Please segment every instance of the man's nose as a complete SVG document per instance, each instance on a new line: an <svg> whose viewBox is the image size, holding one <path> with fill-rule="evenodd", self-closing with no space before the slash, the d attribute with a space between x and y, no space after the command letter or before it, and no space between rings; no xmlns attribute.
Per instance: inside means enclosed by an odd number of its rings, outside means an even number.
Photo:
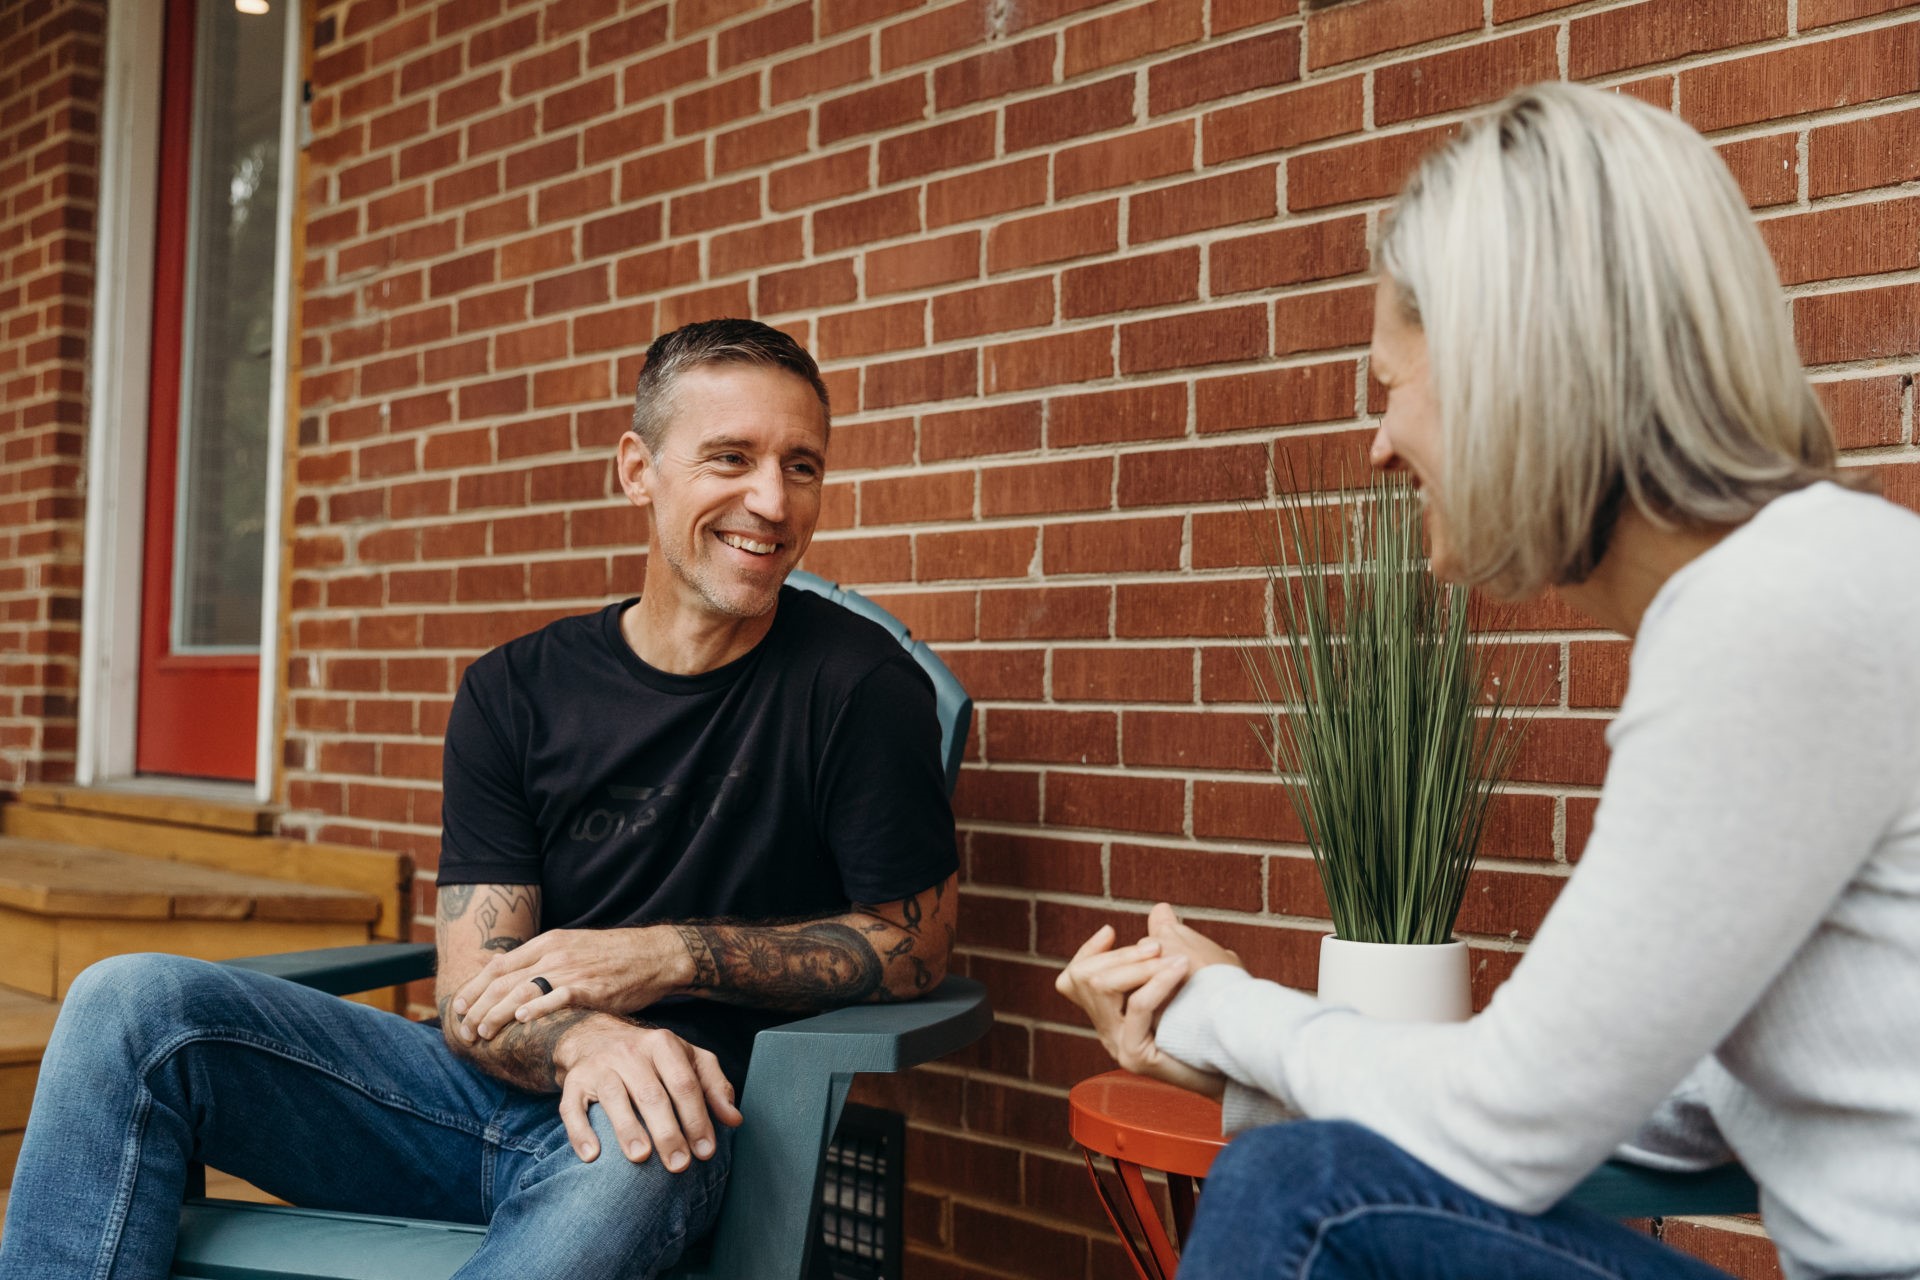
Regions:
<svg viewBox="0 0 1920 1280"><path fill-rule="evenodd" d="M1398 455L1393 446L1383 421L1371 441L1369 452L1369 461L1374 468L1389 471L1400 470L1402 465Z"/></svg>
<svg viewBox="0 0 1920 1280"><path fill-rule="evenodd" d="M750 513L771 524L785 523L787 512L787 496L784 469L776 459L754 469L749 481L745 504Z"/></svg>

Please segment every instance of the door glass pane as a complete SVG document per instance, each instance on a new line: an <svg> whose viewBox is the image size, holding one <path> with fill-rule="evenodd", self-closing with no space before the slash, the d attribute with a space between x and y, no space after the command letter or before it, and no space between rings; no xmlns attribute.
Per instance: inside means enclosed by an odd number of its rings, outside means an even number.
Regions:
<svg viewBox="0 0 1920 1280"><path fill-rule="evenodd" d="M273 317L285 25L291 0L249 4L245 13L229 0L203 0L198 6L183 348L172 643L175 652L257 652L260 633L270 388L274 360Z"/></svg>

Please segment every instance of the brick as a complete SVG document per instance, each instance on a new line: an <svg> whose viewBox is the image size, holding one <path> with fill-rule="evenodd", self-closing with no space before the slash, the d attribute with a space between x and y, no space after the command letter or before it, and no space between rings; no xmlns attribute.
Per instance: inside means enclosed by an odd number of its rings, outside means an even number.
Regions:
<svg viewBox="0 0 1920 1280"><path fill-rule="evenodd" d="M588 221L582 227L580 233L582 256L589 259L626 251L661 239L664 233L664 221L661 203L653 203Z"/></svg>
<svg viewBox="0 0 1920 1280"><path fill-rule="evenodd" d="M1113 372L1113 331L1108 327L1033 338L986 348L986 394L992 394L1035 387L1068 385L1110 376Z"/></svg>
<svg viewBox="0 0 1920 1280"><path fill-rule="evenodd" d="M1110 458L1088 457L1041 463L1031 462L982 470L980 478L980 509L983 517L1041 514L1102 510L1111 506L1114 465Z"/></svg>
<svg viewBox="0 0 1920 1280"><path fill-rule="evenodd" d="M883 72L962 50L982 41L990 34L988 6L983 0L960 0L908 20L888 25L880 31L880 59Z"/></svg>
<svg viewBox="0 0 1920 1280"><path fill-rule="evenodd" d="M1037 529L1028 528L996 528L946 533L920 533L915 536L915 578L923 582L981 578L1014 578L1026 576L1035 560L1038 542Z"/></svg>
<svg viewBox="0 0 1920 1280"><path fill-rule="evenodd" d="M870 157L868 147L858 147L776 170L768 177L768 203L775 211L786 211L863 191L870 185Z"/></svg>
<svg viewBox="0 0 1920 1280"><path fill-rule="evenodd" d="M835 471L902 466L912 462L914 454L912 422L908 418L834 425L829 459Z"/></svg>
<svg viewBox="0 0 1920 1280"><path fill-rule="evenodd" d="M1055 158L1054 195L1060 199L1193 171L1196 128L1193 121L1182 121L1061 150Z"/></svg>
<svg viewBox="0 0 1920 1280"><path fill-rule="evenodd" d="M1200 838L1253 840L1304 843L1305 833L1279 780L1252 782L1196 780L1194 798L1194 834ZM1269 866L1280 866L1281 859L1274 859Z"/></svg>
<svg viewBox="0 0 1920 1280"><path fill-rule="evenodd" d="M975 479L973 471L948 471L862 481L859 486L861 525L868 526L972 519L975 505Z"/></svg>
<svg viewBox="0 0 1920 1280"><path fill-rule="evenodd" d="M1143 638L1229 637L1259 635L1265 630L1266 582L1261 579L1212 579L1199 581L1123 584L1116 589L1116 635Z"/></svg>
<svg viewBox="0 0 1920 1280"><path fill-rule="evenodd" d="M615 265L615 290L617 296L630 296L637 293L659 293L699 279L698 245L682 244L632 255L618 260Z"/></svg>
<svg viewBox="0 0 1920 1280"><path fill-rule="evenodd" d="M858 286L852 259L840 259L761 276L758 282L759 313L771 315L799 311L811 311L852 301L857 296Z"/></svg>
<svg viewBox="0 0 1920 1280"><path fill-rule="evenodd" d="M1810 365L1920 353L1920 284L1908 283L1797 298L1792 304L1796 341L1804 361Z"/></svg>
<svg viewBox="0 0 1920 1280"><path fill-rule="evenodd" d="M1760 225L1761 233L1775 259L1783 284L1877 274L1920 266L1920 196L1819 210L1765 221Z"/></svg>
<svg viewBox="0 0 1920 1280"><path fill-rule="evenodd" d="M1814 128L1807 133L1809 195L1815 198L1920 180L1920 107Z"/></svg>
<svg viewBox="0 0 1920 1280"><path fill-rule="evenodd" d="M704 41L680 47L628 65L622 73L622 99L630 106L653 98L663 96L685 85L706 79L709 74L709 44Z"/></svg>
<svg viewBox="0 0 1920 1280"><path fill-rule="evenodd" d="M1161 115L1204 102L1299 80L1300 36L1296 27L1225 43L1216 42L1200 52L1155 65L1148 71L1148 108L1150 115Z"/></svg>
<svg viewBox="0 0 1920 1280"><path fill-rule="evenodd" d="M928 462L1030 451L1039 447L1041 431L1041 411L1038 402L1024 402L925 415L921 427L921 461Z"/></svg>
<svg viewBox="0 0 1920 1280"><path fill-rule="evenodd" d="M1346 360L1309 365L1281 367L1202 380L1195 384L1195 419L1202 433L1285 426L1347 419L1356 416L1356 365Z"/></svg>
<svg viewBox="0 0 1920 1280"><path fill-rule="evenodd" d="M1135 82L1132 75L1122 75L1092 84L1009 104L1004 110L1004 144L1008 153L1055 144L1068 139L1118 128L1134 122Z"/></svg>
<svg viewBox="0 0 1920 1280"><path fill-rule="evenodd" d="M980 232L968 231L931 239L919 239L902 245L870 251L866 254L864 274L868 295L876 296L974 279L979 276Z"/></svg>
<svg viewBox="0 0 1920 1280"><path fill-rule="evenodd" d="M762 76L757 72L752 72L686 94L674 100L671 113L674 133L681 137L708 131L752 114L759 109Z"/></svg>
<svg viewBox="0 0 1920 1280"><path fill-rule="evenodd" d="M933 340L939 342L1042 326L1051 322L1054 316L1053 282L1047 278L1033 278L977 288L940 296L932 300Z"/></svg>
<svg viewBox="0 0 1920 1280"><path fill-rule="evenodd" d="M1800 44L1776 51L1684 71L1679 75L1680 113L1685 120L1703 132L1834 108L1920 91L1920 23L1906 23L1848 36Z"/></svg>
<svg viewBox="0 0 1920 1280"><path fill-rule="evenodd" d="M1363 98L1362 77L1354 76L1327 83L1310 85L1209 112L1202 119L1202 150L1204 163L1211 165L1290 148L1360 130L1362 122Z"/></svg>
<svg viewBox="0 0 1920 1280"><path fill-rule="evenodd" d="M1787 34L1787 0L1647 0L1643 3L1575 19L1568 26L1568 62L1572 78L1582 79L1778 37Z"/></svg>
<svg viewBox="0 0 1920 1280"><path fill-rule="evenodd" d="M869 366L865 372L864 401L869 408L886 408L898 405L965 398L976 394L978 379L978 361L975 351L964 350Z"/></svg>
<svg viewBox="0 0 1920 1280"><path fill-rule="evenodd" d="M760 216L761 206L760 178L753 177L724 185L673 197L669 203L669 233L677 237L694 235L720 227L754 220Z"/></svg>
<svg viewBox="0 0 1920 1280"><path fill-rule="evenodd" d="M1798 134L1788 132L1723 144L1716 149L1753 209L1794 202L1798 194Z"/></svg>
<svg viewBox="0 0 1920 1280"><path fill-rule="evenodd" d="M1048 575L1100 573L1170 572L1180 569L1184 520L1177 516L1049 524L1043 531L1042 571Z"/></svg>
<svg viewBox="0 0 1920 1280"><path fill-rule="evenodd" d="M1050 688L1054 698L1066 701L1185 702L1193 697L1192 650L1182 648L1059 648L1053 651Z"/></svg>
<svg viewBox="0 0 1920 1280"><path fill-rule="evenodd" d="M928 108L925 76L910 76L825 101L818 107L817 130L818 145L825 146L850 137L886 130L924 119Z"/></svg>
<svg viewBox="0 0 1920 1280"><path fill-rule="evenodd" d="M1191 301L1198 299L1200 252L1196 246L1071 269L1060 275L1061 309L1063 317L1079 318Z"/></svg>
<svg viewBox="0 0 1920 1280"><path fill-rule="evenodd" d="M1045 694L1045 654L1039 650L949 650L942 654L963 684L980 701L1039 701Z"/></svg>
<svg viewBox="0 0 1920 1280"><path fill-rule="evenodd" d="M994 156L996 143L996 122L992 112L943 121L926 128L884 139L879 144L879 182L888 185L947 169L959 168L989 160Z"/></svg>
<svg viewBox="0 0 1920 1280"><path fill-rule="evenodd" d="M806 111L798 111L754 122L740 128L719 134L714 141L714 173L721 174L757 167L805 153L808 149L809 117Z"/></svg>
<svg viewBox="0 0 1920 1280"><path fill-rule="evenodd" d="M1056 37L1047 35L989 51L937 67L934 72L934 102L937 111L944 112L976 102L994 99L1052 83L1056 44Z"/></svg>
<svg viewBox="0 0 1920 1280"><path fill-rule="evenodd" d="M872 72L872 41L870 36L861 36L777 64L769 71L769 98L775 105L869 79Z"/></svg>
<svg viewBox="0 0 1920 1280"><path fill-rule="evenodd" d="M1408 133L1385 136L1305 154L1288 163L1288 208L1300 211L1363 200L1378 199L1395 194L1421 157L1458 133L1458 126L1447 126Z"/></svg>
<svg viewBox="0 0 1920 1280"><path fill-rule="evenodd" d="M1118 717L1110 712L1076 712L1048 709L1041 710L994 708L985 714L984 755L991 762L1114 764L1118 762Z"/></svg>
<svg viewBox="0 0 1920 1280"><path fill-rule="evenodd" d="M1215 242L1210 253L1210 291L1216 296L1365 272L1370 267L1365 218L1354 216L1286 226L1278 230Z"/></svg>
<svg viewBox="0 0 1920 1280"><path fill-rule="evenodd" d="M745 315L750 309L750 288L746 282L716 286L688 291L665 298L660 303L659 324L662 331L667 331L698 320Z"/></svg>
<svg viewBox="0 0 1920 1280"><path fill-rule="evenodd" d="M1875 447L1900 443L1902 434L1902 403L1908 379L1902 375L1817 382L1813 385L1833 425L1837 441L1842 449Z"/></svg>
<svg viewBox="0 0 1920 1280"><path fill-rule="evenodd" d="M1283 297L1275 301L1273 319L1274 355L1284 356L1301 352L1365 345L1370 341L1375 289L1370 285L1320 291Z"/></svg>
<svg viewBox="0 0 1920 1280"><path fill-rule="evenodd" d="M1168 901L1180 906L1200 906L1252 912L1262 909L1262 859L1253 855L1160 846L1149 847L1115 842L1112 854L1113 896L1149 902Z"/></svg>
<svg viewBox="0 0 1920 1280"><path fill-rule="evenodd" d="M841 360L851 357L924 346L927 306L923 300L822 316L818 321L815 351L822 360Z"/></svg>
<svg viewBox="0 0 1920 1280"><path fill-rule="evenodd" d="M1483 13L1479 0L1360 0L1356 3L1307 10L1305 30L1308 69L1317 70L1392 49L1408 47L1481 27Z"/></svg>
<svg viewBox="0 0 1920 1280"><path fill-rule="evenodd" d="M821 35L828 35L878 21L917 7L926 0L822 0L819 17L819 26Z"/></svg>
<svg viewBox="0 0 1920 1280"><path fill-rule="evenodd" d="M805 567L833 580L854 583L901 582L910 580L912 565L911 538L903 535L881 538L818 538L810 547L805 560Z"/></svg>
<svg viewBox="0 0 1920 1280"><path fill-rule="evenodd" d="M797 217L773 223L764 223L714 236L709 245L710 274L716 278L760 269L773 265L799 261L805 257L803 220Z"/></svg>
<svg viewBox="0 0 1920 1280"><path fill-rule="evenodd" d="M981 591L979 603L979 636L984 640L1088 639L1106 637L1109 633L1109 616L1112 605L1112 588L1103 586L1081 587L1029 587Z"/></svg>
<svg viewBox="0 0 1920 1280"><path fill-rule="evenodd" d="M1172 383L1146 387L1129 387L1117 390L1058 397L1047 403L1047 443L1056 447L1168 438L1184 434L1188 416L1188 394L1184 383Z"/></svg>
<svg viewBox="0 0 1920 1280"><path fill-rule="evenodd" d="M801 3L792 5L720 32L715 41L716 64L721 71L737 65L807 45L812 38L813 14L810 4Z"/></svg>
<svg viewBox="0 0 1920 1280"><path fill-rule="evenodd" d="M908 235L920 230L917 192L905 190L829 207L813 213L815 254L832 253L845 248Z"/></svg>
<svg viewBox="0 0 1920 1280"><path fill-rule="evenodd" d="M545 97L541 105L542 129L553 131L569 128L614 111L618 105L618 91L615 77L610 74L597 79L576 85Z"/></svg>
<svg viewBox="0 0 1920 1280"><path fill-rule="evenodd" d="M1779 1280L1783 1275L1777 1249L1766 1235L1752 1230L1737 1230L1706 1223L1667 1219L1663 1221L1661 1239L1671 1247L1726 1273L1761 1280Z"/></svg>
<svg viewBox="0 0 1920 1280"><path fill-rule="evenodd" d="M1493 102L1521 85L1557 78L1558 63L1554 29L1542 28L1504 39L1485 42L1415 60L1386 66L1375 73L1375 121L1381 125Z"/></svg>
<svg viewBox="0 0 1920 1280"><path fill-rule="evenodd" d="M1101 893L1100 847L1096 843L1019 834L978 831L968 834L969 883L998 887L1059 892Z"/></svg>
<svg viewBox="0 0 1920 1280"><path fill-rule="evenodd" d="M990 217L1043 204L1048 199L1048 159L1036 157L929 183L925 196L927 224L930 228Z"/></svg>
<svg viewBox="0 0 1920 1280"><path fill-rule="evenodd" d="M624 60L664 43L668 36L669 6L661 5L647 9L614 23L599 27L589 34L586 47L588 66L598 66L611 61Z"/></svg>
<svg viewBox="0 0 1920 1280"><path fill-rule="evenodd" d="M1067 80L1094 71L1194 43L1204 38L1204 5L1197 0L1157 0L1105 15L1068 27L1064 33L1064 67Z"/></svg>
<svg viewBox="0 0 1920 1280"><path fill-rule="evenodd" d="M1140 321L1120 326L1120 370L1128 374L1248 360L1266 355L1269 349L1267 308L1256 304Z"/></svg>
<svg viewBox="0 0 1920 1280"><path fill-rule="evenodd" d="M1258 499L1267 492L1268 457L1264 444L1237 444L1224 446L1173 449L1123 455L1120 460L1118 500L1121 507L1176 505Z"/></svg>
<svg viewBox="0 0 1920 1280"><path fill-rule="evenodd" d="M1102 202L1000 222L989 231L987 246L987 269L994 274L1113 251L1118 248L1119 207L1117 201Z"/></svg>
<svg viewBox="0 0 1920 1280"><path fill-rule="evenodd" d="M1080 827L1120 831L1179 834L1184 822L1184 785L1177 779L1130 775L1083 774L1050 770L1047 776L1044 821L1049 827Z"/></svg>
<svg viewBox="0 0 1920 1280"><path fill-rule="evenodd" d="M1236 172L1202 178L1129 197L1129 242L1136 244L1274 216L1277 211L1275 168L1268 165Z"/></svg>

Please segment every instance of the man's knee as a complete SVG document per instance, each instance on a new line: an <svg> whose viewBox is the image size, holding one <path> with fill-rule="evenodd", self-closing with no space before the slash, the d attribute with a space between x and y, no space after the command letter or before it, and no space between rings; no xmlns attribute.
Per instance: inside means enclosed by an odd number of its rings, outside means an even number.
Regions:
<svg viewBox="0 0 1920 1280"><path fill-rule="evenodd" d="M227 986L221 967L204 961L160 953L140 953L110 957L90 965L72 982L63 1005L63 1013L70 1018L82 1019L92 1028L139 1025L173 1025L185 1022L206 1005L208 991Z"/></svg>
<svg viewBox="0 0 1920 1280"><path fill-rule="evenodd" d="M597 1159L581 1163L568 1189L568 1202L580 1212L611 1222L632 1221L638 1205L645 1205L664 1236L683 1235L689 1240L703 1234L717 1215L730 1167L732 1133L722 1130L718 1136L715 1154L709 1161L692 1160L679 1174L667 1169L657 1152L637 1164L622 1155L613 1127L600 1106L591 1106L588 1112L601 1144ZM579 1161L565 1145L555 1154L563 1159Z"/></svg>

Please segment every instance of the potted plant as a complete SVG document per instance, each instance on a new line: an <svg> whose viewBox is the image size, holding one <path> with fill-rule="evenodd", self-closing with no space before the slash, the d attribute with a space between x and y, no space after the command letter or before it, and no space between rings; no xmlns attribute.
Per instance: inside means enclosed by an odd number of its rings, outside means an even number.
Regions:
<svg viewBox="0 0 1920 1280"><path fill-rule="evenodd" d="M1293 487L1273 504L1271 537L1262 529L1278 631L1247 657L1262 714L1254 726L1302 821L1336 929L1321 950L1320 997L1384 1017L1456 1020L1470 1013L1466 946L1451 937L1493 797L1510 770L1526 717L1515 691L1531 683L1528 669L1498 677L1492 647L1472 642L1467 590L1435 581L1422 546L1420 494L1401 478L1380 475L1364 491L1317 502Z"/></svg>

